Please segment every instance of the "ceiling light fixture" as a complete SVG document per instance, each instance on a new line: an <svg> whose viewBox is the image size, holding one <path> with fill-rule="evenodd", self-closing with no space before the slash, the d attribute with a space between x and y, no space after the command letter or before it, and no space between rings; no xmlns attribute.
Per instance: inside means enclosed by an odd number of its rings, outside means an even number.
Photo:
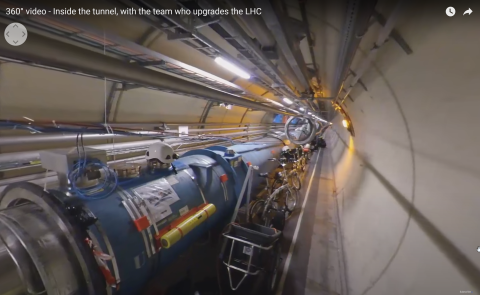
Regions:
<svg viewBox="0 0 480 295"><path fill-rule="evenodd" d="M283 101L288 104L292 104L293 102L293 101L287 98L283 98Z"/></svg>
<svg viewBox="0 0 480 295"><path fill-rule="evenodd" d="M343 120L342 123L345 128L348 128L348 121L347 120Z"/></svg>
<svg viewBox="0 0 480 295"><path fill-rule="evenodd" d="M308 115L312 115L312 113L310 112L308 112Z"/></svg>
<svg viewBox="0 0 480 295"><path fill-rule="evenodd" d="M306 110L303 108L298 109L303 112L304 111Z"/></svg>
<svg viewBox="0 0 480 295"><path fill-rule="evenodd" d="M229 62L223 58L221 57L217 57L216 59L215 57L215 62L221 66L244 79L250 79L251 75L241 69L235 65Z"/></svg>

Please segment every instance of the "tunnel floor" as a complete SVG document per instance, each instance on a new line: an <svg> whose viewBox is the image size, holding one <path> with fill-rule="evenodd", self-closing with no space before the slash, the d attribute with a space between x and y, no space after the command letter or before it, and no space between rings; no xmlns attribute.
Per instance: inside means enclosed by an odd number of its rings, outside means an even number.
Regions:
<svg viewBox="0 0 480 295"><path fill-rule="evenodd" d="M335 195L335 183L332 162L329 149L324 149L315 153L304 176L301 192L300 208L287 224L284 232L282 273L278 283L277 295L288 295L292 294L299 295L343 295L347 293L339 224L338 220L337 201Z"/></svg>

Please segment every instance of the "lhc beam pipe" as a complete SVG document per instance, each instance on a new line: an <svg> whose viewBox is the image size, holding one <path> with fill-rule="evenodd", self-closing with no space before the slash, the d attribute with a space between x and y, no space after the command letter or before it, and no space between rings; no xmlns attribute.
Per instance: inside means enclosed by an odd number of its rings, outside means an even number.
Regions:
<svg viewBox="0 0 480 295"><path fill-rule="evenodd" d="M180 159L173 162L176 173L170 168L144 174L127 182L123 180L114 193L106 198L95 200L68 195L60 188L45 192L42 187L29 183L17 183L8 186L0 196L0 234L3 241L18 241L18 252L1 256L3 261L17 261L19 270L29 270L29 276L22 277L22 292L26 293L26 284L36 287L35 291L58 295L63 294L102 295L107 294L107 288L115 295L136 295L156 272L163 270L193 243L214 227L223 227L229 220L236 204L249 165L259 166L261 172L271 172L275 167L267 158L278 157L284 143L282 138L270 138L232 146L221 151L219 146L186 152ZM190 224L188 233L172 238L168 249L162 246L161 239L179 225L180 218L198 216L207 212L210 217L201 223ZM99 267L93 254L92 247L97 251L109 255L104 267ZM18 288L19 284L12 281L12 288ZM5 222L9 223L9 231L5 231ZM3 278L4 273L0 273L0 283Z"/></svg>
<svg viewBox="0 0 480 295"><path fill-rule="evenodd" d="M12 136L0 137L0 146L17 145L23 144L46 143L69 142L75 143L77 139L77 134L73 133L71 134L41 135L25 136ZM137 137L151 138L156 135L158 138L167 136L171 138L176 134L171 134L173 131L163 133L146 131L141 133L134 131L130 135L106 133L107 134L83 134L83 140L85 141L89 140L110 139L114 138ZM218 134L208 134L207 137L224 137L239 136L251 134L256 134L267 133L271 130L265 128L261 130L254 129L252 132L247 131ZM238 130L248 129L250 128L234 128ZM212 129L217 131L221 131L226 129ZM77 132L81 133L82 129ZM278 130L278 127L273 129Z"/></svg>
<svg viewBox="0 0 480 295"><path fill-rule="evenodd" d="M104 55L69 44L41 36L30 32L28 38L24 46L11 46L4 39L0 40L0 56L58 68L74 72L79 72L103 78L104 77L110 79L157 89L161 91L171 91L185 95L203 99L209 99L253 109L262 110L268 112L289 114L270 107L250 101L234 95L208 88L198 84L155 71L151 70Z"/></svg>

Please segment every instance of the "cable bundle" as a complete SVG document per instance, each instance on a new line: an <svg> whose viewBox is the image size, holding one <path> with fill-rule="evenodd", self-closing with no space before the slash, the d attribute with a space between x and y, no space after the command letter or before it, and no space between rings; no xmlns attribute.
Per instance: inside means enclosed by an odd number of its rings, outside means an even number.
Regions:
<svg viewBox="0 0 480 295"><path fill-rule="evenodd" d="M83 140L83 133L81 134L77 134L76 143L77 147L78 161L73 165L72 170L68 173L68 178L71 186L71 190L79 197L84 199L93 200L102 199L107 197L114 192L118 185L118 175L104 163L97 159L88 159ZM77 180L83 176L90 169L99 171L103 171L103 182L91 187L82 188L77 186ZM83 155L80 154L80 147L79 142L81 145Z"/></svg>
<svg viewBox="0 0 480 295"><path fill-rule="evenodd" d="M80 159L73 167L72 171L69 173L68 178L70 182L72 191L78 196L84 199L94 200L98 199L102 199L107 197L114 192L118 185L118 179L117 174L104 163L103 163L97 159ZM100 182L100 183L92 187L81 188L77 186L77 181L80 177L84 175L86 171L91 169L103 171L103 177Z"/></svg>

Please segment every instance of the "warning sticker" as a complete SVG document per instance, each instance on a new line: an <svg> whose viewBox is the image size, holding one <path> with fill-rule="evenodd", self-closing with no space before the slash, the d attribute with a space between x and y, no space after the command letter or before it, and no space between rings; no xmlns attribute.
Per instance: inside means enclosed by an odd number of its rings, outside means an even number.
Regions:
<svg viewBox="0 0 480 295"><path fill-rule="evenodd" d="M161 179L133 189L133 190L136 195L145 201L146 205L153 216L151 217L157 222L171 215L172 211L170 205L180 200L180 199L174 190L168 182L164 179Z"/></svg>

